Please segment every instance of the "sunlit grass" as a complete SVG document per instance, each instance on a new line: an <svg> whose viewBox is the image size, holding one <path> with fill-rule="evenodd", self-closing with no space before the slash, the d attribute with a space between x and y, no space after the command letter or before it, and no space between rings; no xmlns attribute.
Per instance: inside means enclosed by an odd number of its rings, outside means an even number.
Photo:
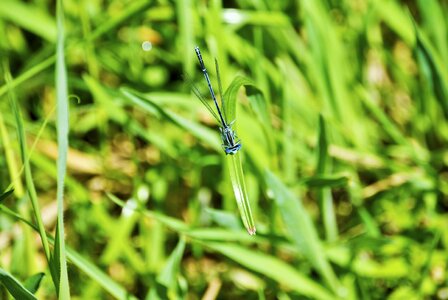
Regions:
<svg viewBox="0 0 448 300"><path fill-rule="evenodd" d="M225 1L112 1L100 2L63 0L65 20L53 1L28 2L9 0L0 1L1 66L0 91L0 213L1 298L50 299L75 297L81 299L199 299L205 297L224 299L365 299L438 298L445 293L448 230L447 205L448 76L447 3L435 1L236 1L231 8ZM237 157L223 154L217 124L185 84L182 74L190 74L194 83L202 80L192 48L200 44L205 61L219 60L228 112L243 145ZM251 213L236 203L233 185L250 201ZM248 236L246 229L257 225L257 236ZM152 46L147 52L142 49L142 42ZM213 85L217 76L210 72Z"/></svg>

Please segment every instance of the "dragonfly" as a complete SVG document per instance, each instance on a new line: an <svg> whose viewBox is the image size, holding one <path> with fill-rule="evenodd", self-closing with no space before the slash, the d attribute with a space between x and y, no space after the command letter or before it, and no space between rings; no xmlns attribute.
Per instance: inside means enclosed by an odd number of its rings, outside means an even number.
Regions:
<svg viewBox="0 0 448 300"><path fill-rule="evenodd" d="M242 143L238 138L235 131L232 127L235 121L228 122L226 114L225 105L225 101L223 97L221 80L220 79L219 68L217 60L215 58L215 66L217 77L219 93L221 97L221 108L219 105L214 91L206 68L199 48L200 47L196 46L195 50L200 66L202 72L206 80L211 97L215 105L217 113L213 109L198 89L194 85L192 88L193 91L198 98L205 106L210 112L217 121L219 123L219 127L222 141L222 146L226 155L233 155L237 153L242 147Z"/></svg>

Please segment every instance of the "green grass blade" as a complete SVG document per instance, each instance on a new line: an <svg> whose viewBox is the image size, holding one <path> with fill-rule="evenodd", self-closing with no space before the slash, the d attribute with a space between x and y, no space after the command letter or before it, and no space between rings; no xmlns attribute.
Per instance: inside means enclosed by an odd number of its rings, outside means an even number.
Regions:
<svg viewBox="0 0 448 300"><path fill-rule="evenodd" d="M14 191L14 189L11 189L7 191L0 195L0 202L1 202L10 196Z"/></svg>
<svg viewBox="0 0 448 300"><path fill-rule="evenodd" d="M363 102L366 107L378 121L381 125L384 131L393 139L395 143L403 145L408 145L408 142L403 134L398 127L382 109L374 101L369 95L367 91L364 88L360 87L358 91Z"/></svg>
<svg viewBox="0 0 448 300"><path fill-rule="evenodd" d="M141 12L152 4L145 0L141 0L133 3L133 5L128 7L123 13L116 17L111 19L104 23L93 31L91 35L86 38L90 42L97 39L116 27L123 23L136 14ZM11 87L14 88L25 82L51 66L56 62L56 56L54 55L49 57L35 66L24 72L15 78L11 82ZM0 96L4 95L8 91L8 87L5 85L0 87ZM55 32L55 38L56 36L56 30Z"/></svg>
<svg viewBox="0 0 448 300"><path fill-rule="evenodd" d="M186 243L185 238L181 237L176 247L171 254L168 259L164 268L161 272L157 278L157 281L169 289L175 288L177 284L177 277L180 270L180 266Z"/></svg>
<svg viewBox="0 0 448 300"><path fill-rule="evenodd" d="M137 105L148 112L156 116L161 117L186 130L193 135L207 144L213 147L215 150L220 151L222 150L218 136L209 129L199 124L193 122L167 109L165 109L150 99L129 89L121 89L122 94L129 100L133 103Z"/></svg>
<svg viewBox="0 0 448 300"><path fill-rule="evenodd" d="M333 203L333 198L331 193L331 189L327 187L318 187L317 192L318 200L321 206L325 230L327 241L335 241L337 238L338 232L334 206ZM318 148L317 155L318 153L317 164L317 174L322 176L331 171L330 167L330 162L328 152L328 144L325 120L321 114L319 117L319 127Z"/></svg>
<svg viewBox="0 0 448 300"><path fill-rule="evenodd" d="M231 181L232 186L237 203L243 223L246 229L250 235L254 235L256 231L255 223L251 212L250 203L247 191L243 172L240 155L241 150L234 155L225 155L228 162Z"/></svg>
<svg viewBox="0 0 448 300"><path fill-rule="evenodd" d="M319 117L319 127L318 144L318 149L317 153L318 157L317 162L317 173L321 175L325 174L328 168L328 145L325 120L321 114Z"/></svg>
<svg viewBox="0 0 448 300"><path fill-rule="evenodd" d="M263 243L269 241L260 235L254 236L249 236L248 234L241 230L241 226L238 222L238 230L218 228L198 228L189 230L184 233L189 237L204 241L208 240L212 241L231 242L244 244L253 243ZM235 219L235 222L240 221L233 215Z"/></svg>
<svg viewBox="0 0 448 300"><path fill-rule="evenodd" d="M213 222L221 227L235 230L236 231L241 229L241 224L239 218L234 214L226 211L215 209L210 208L206 208L205 210L210 218Z"/></svg>
<svg viewBox="0 0 448 300"><path fill-rule="evenodd" d="M53 18L37 5L20 1L10 0L2 0L0 3L0 18L8 20L29 31L32 32L46 40L54 43L56 39L56 26Z"/></svg>
<svg viewBox="0 0 448 300"><path fill-rule="evenodd" d="M256 231L255 223L252 214L248 195L244 178L240 155L242 155L239 152L234 155L227 155L226 159L228 162L231 182L234 193L243 223L246 229L250 235L254 235ZM222 107L227 110L224 112L228 119L227 121L231 122L236 119L236 115L237 93L242 86L246 86L254 89L258 89L251 80L241 76L236 76L227 89L224 96L226 103L226 105Z"/></svg>
<svg viewBox="0 0 448 300"><path fill-rule="evenodd" d="M236 117L236 108L237 94L239 90L242 86L251 86L255 88L257 88L256 87L253 82L249 79L241 76L237 76L232 81L227 89L224 94L224 100L225 98L227 103L226 103L225 107L226 111L224 112L228 119L228 120L225 121L232 122Z"/></svg>
<svg viewBox="0 0 448 300"><path fill-rule="evenodd" d="M3 269L0 268L0 281L8 290L15 299L32 300L36 300L37 298L28 290L16 279L9 273Z"/></svg>
<svg viewBox="0 0 448 300"><path fill-rule="evenodd" d="M115 17L109 19L105 22L101 23L101 25L93 31L92 35L87 38L93 40L109 32L113 29L121 24L130 18L145 11L151 4L151 2L146 0L138 0L136 1L132 1L130 5L126 6L122 13Z"/></svg>
<svg viewBox="0 0 448 300"><path fill-rule="evenodd" d="M262 274L274 280L292 290L302 295L304 295L313 299L338 299L323 287L299 272L290 265L283 261L275 257L242 246L226 243L212 242L200 243L215 251L224 255L237 262L243 266L249 269Z"/></svg>
<svg viewBox="0 0 448 300"><path fill-rule="evenodd" d="M329 187L327 188L338 187L343 187L348 185L349 179L347 176L335 175L317 175L311 177L305 178L301 181L305 184L310 187L318 187L322 188Z"/></svg>
<svg viewBox="0 0 448 300"><path fill-rule="evenodd" d="M136 300L137 298L133 296L122 286L116 282L96 265L85 258L77 252L69 247L66 247L66 251L67 257L70 261L74 265L84 272L84 273L101 286L113 296L118 299L129 300Z"/></svg>
<svg viewBox="0 0 448 300"><path fill-rule="evenodd" d="M308 213L302 205L299 199L289 191L275 175L267 171L265 177L267 187L272 191L275 202L280 211L286 228L291 238L297 247L318 271L335 293L338 291L340 285L325 255L324 250L318 237L317 232Z"/></svg>
<svg viewBox="0 0 448 300"><path fill-rule="evenodd" d="M1 140L3 145L5 158L9 173L11 184L15 188L15 193L18 197L22 197L25 193L22 181L20 179L20 174L19 170L20 168L16 158L15 151L13 144L11 141L9 133L5 125L4 119L2 114L0 112L0 132Z"/></svg>
<svg viewBox="0 0 448 300"><path fill-rule="evenodd" d="M136 300L137 298L128 293L125 288L118 284L105 273L94 264L86 259L81 255L77 252L69 247L66 247L66 253L67 257L70 261L72 263L81 270L89 277L96 282L117 299ZM9 209L3 205L0 205L0 212L2 212L9 216L21 221L33 229L37 232L39 232L39 228L15 212ZM49 239L50 243L54 244L54 239L48 234Z"/></svg>
<svg viewBox="0 0 448 300"><path fill-rule="evenodd" d="M373 9L375 9L379 15L390 28L391 28L406 42L410 44L415 44L415 39L412 28L412 23L402 6L399 2L383 0L376 0L374 1L369 1L371 4Z"/></svg>
<svg viewBox="0 0 448 300"><path fill-rule="evenodd" d="M45 275L46 274L41 272L29 277L24 283L24 287L33 294L36 293L40 285L43 278L44 278Z"/></svg>
<svg viewBox="0 0 448 300"><path fill-rule="evenodd" d="M194 26L192 26L194 17L193 18L192 0L181 0L176 2L176 7L178 19L180 38L181 42L180 43L181 46L180 53L182 53L182 61L183 69L184 73L189 74L193 74L194 60L194 51L184 51L184 49L193 49L195 45L194 44Z"/></svg>
<svg viewBox="0 0 448 300"><path fill-rule="evenodd" d="M36 191L31 171L31 167L28 158L26 142L26 137L24 128L23 121L17 102L15 95L10 84L12 82L12 78L7 64L5 61L4 66L6 86L8 87L10 104L14 115L17 128L17 133L19 141L21 155L22 161L24 165L26 185L28 194L34 211L34 216L38 225L39 233L41 238L44 251L47 261L50 262L51 256L47 238L46 236L45 229L42 219Z"/></svg>
<svg viewBox="0 0 448 300"><path fill-rule="evenodd" d="M423 26L424 31L429 35L433 37L434 45L435 49L437 49L443 62L446 64L448 63L448 42L446 38L448 34L448 30L447 26L442 26L439 24L446 24L446 17L447 13L446 8L443 4L436 1L432 1L418 0L417 3L420 9Z"/></svg>
<svg viewBox="0 0 448 300"><path fill-rule="evenodd" d="M188 225L181 221L177 219L155 212L151 211L138 207L139 208L131 207L127 206L126 203L121 200L115 196L111 194L106 194L113 202L122 207L127 207L126 208L141 212L144 216L149 218L154 219L171 229L178 232L184 232L189 229Z"/></svg>
<svg viewBox="0 0 448 300"><path fill-rule="evenodd" d="M57 223L54 252L52 259L53 266L57 279L58 299L70 299L70 291L67 271L64 229L64 187L66 171L66 166L68 146L68 138L69 124L67 74L65 62L64 43L65 35L64 31L63 0L58 0L57 5L57 28L58 30L56 52L56 64L55 76L57 104L57 131L58 149L57 172Z"/></svg>
<svg viewBox="0 0 448 300"><path fill-rule="evenodd" d="M422 269L421 275L416 289L418 289L420 297L424 296L423 295L424 289L424 283L428 278L429 273L430 271L432 259L436 250L437 245L438 245L442 235L440 231L436 232L434 237L427 252L427 258L424 265Z"/></svg>
<svg viewBox="0 0 448 300"><path fill-rule="evenodd" d="M430 42L423 32L419 29L414 22L414 27L416 39L416 51L422 74L426 77L426 81L430 86L443 111L445 117L448 117L448 72L441 57L435 48Z"/></svg>
<svg viewBox="0 0 448 300"><path fill-rule="evenodd" d="M244 150L253 162L256 168L262 172L266 166L273 169L277 168L276 159L276 147L275 138L273 134L274 131L270 124L269 106L261 90L256 86L252 80L242 76L236 76L232 81L225 92L224 97L226 104L225 108L227 117L229 122L236 120L236 127L242 129L240 133L237 129L237 135L241 138ZM243 85L246 89L246 94L253 112L249 112L245 109L240 109L240 118L236 117L237 98L239 90ZM249 147L249 145L255 145L256 143L259 147Z"/></svg>
<svg viewBox="0 0 448 300"><path fill-rule="evenodd" d="M54 63L56 59L55 56L51 56L45 60L29 69L20 75L13 79L11 79L10 86L10 88L15 88L21 84L32 78L44 70L48 68ZM7 85L5 84L5 85L0 87L0 97L7 93L8 89L9 89Z"/></svg>

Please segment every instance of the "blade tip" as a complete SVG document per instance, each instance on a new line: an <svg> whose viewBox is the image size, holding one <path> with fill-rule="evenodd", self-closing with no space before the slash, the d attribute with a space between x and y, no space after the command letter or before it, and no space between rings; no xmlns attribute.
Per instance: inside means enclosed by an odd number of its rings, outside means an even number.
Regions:
<svg viewBox="0 0 448 300"><path fill-rule="evenodd" d="M249 234L249 235L254 236L256 233L256 229L255 227L251 227L247 229L247 230Z"/></svg>

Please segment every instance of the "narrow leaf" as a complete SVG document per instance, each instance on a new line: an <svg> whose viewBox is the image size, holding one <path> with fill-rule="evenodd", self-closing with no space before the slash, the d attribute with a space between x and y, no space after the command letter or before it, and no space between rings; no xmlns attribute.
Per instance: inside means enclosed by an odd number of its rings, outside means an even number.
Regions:
<svg viewBox="0 0 448 300"><path fill-rule="evenodd" d="M442 59L437 52L437 51L429 41L424 32L421 31L414 22L414 28L416 40L416 49L415 49L420 66L423 70L422 74L426 77L426 81L430 86L439 102L445 117L448 117L448 73Z"/></svg>
<svg viewBox="0 0 448 300"><path fill-rule="evenodd" d="M181 237L176 247L171 254L168 259L164 268L161 272L157 278L157 281L161 284L170 289L174 288L177 284L177 277L179 273L180 269L180 265L185 248L185 239Z"/></svg>
<svg viewBox="0 0 448 300"><path fill-rule="evenodd" d="M0 268L0 282L6 287L9 292L15 299L31 300L38 299L28 290L16 279L9 273L6 271Z"/></svg>
<svg viewBox="0 0 448 300"><path fill-rule="evenodd" d="M0 202L4 200L10 196L14 191L14 189L11 189L9 190L4 193L0 195Z"/></svg>
<svg viewBox="0 0 448 300"><path fill-rule="evenodd" d="M247 268L260 273L295 291L300 294L315 299L338 299L323 287L319 285L313 280L302 274L295 269L290 265L279 259L266 254L243 247L235 244L214 242L206 242L204 246L224 255L237 262Z"/></svg>
<svg viewBox="0 0 448 300"><path fill-rule="evenodd" d="M40 272L28 278L24 283L25 288L31 292L32 294L36 293L41 283L41 282L45 275L45 273L41 272Z"/></svg>
<svg viewBox="0 0 448 300"><path fill-rule="evenodd" d="M265 178L268 187L272 192L273 198L281 213L286 228L291 238L302 253L319 272L334 292L338 291L339 283L325 255L324 250L321 244L316 230L308 213L302 205L299 199L291 193L275 175L266 171Z"/></svg>
<svg viewBox="0 0 448 300"><path fill-rule="evenodd" d="M70 261L72 263L107 291L113 296L118 299L136 300L137 298L128 293L125 288L117 283L104 272L100 269L94 264L82 256L77 252L69 247L66 247L66 253L67 257ZM2 212L9 216L21 221L37 232L39 232L39 228L15 212L9 209L3 205L0 205L0 212ZM49 234L48 237L50 243L54 245L54 240Z"/></svg>
<svg viewBox="0 0 448 300"><path fill-rule="evenodd" d="M240 155L240 151L233 155L226 155L228 162L230 175L232 186L237 203L243 223L246 229L250 235L254 235L256 231L255 224L250 207L250 203L245 183L243 171L241 163Z"/></svg>
<svg viewBox="0 0 448 300"><path fill-rule="evenodd" d="M192 122L169 110L164 108L159 105L154 101L140 94L129 89L120 89L121 93L129 100L151 114L165 119L170 121L176 125L186 130L197 138L203 141L218 151L222 150L219 139L216 134L213 134L212 130L209 129L199 124Z"/></svg>
<svg viewBox="0 0 448 300"><path fill-rule="evenodd" d="M324 224L326 235L328 241L336 241L338 233L332 194L331 193L331 189L327 187L318 187L317 191L317 195L318 199L322 212ZM331 168L330 159L328 153L328 145L326 129L326 124L324 119L321 114L319 117L319 129L317 159L317 174L322 176L327 174L327 172L331 172Z"/></svg>
<svg viewBox="0 0 448 300"><path fill-rule="evenodd" d="M40 236L47 261L50 262L51 256L47 237L41 214L34 182L31 171L31 168L28 156L25 131L23 121L11 83L13 81L10 73L8 64L4 61L4 68L6 85L8 93L11 108L13 112L15 119L17 130L17 134L19 142L22 161L24 165L26 185L27 190L34 212L34 216L38 226L38 231Z"/></svg>
<svg viewBox="0 0 448 300"><path fill-rule="evenodd" d="M240 151L233 155L226 155L229 167L230 177L233 190L243 223L246 229L250 235L254 235L256 231L255 223L251 212L250 203L246 187L240 156L241 155ZM255 90L258 90L252 81L242 76L237 76L231 83L223 96L226 102L223 106L224 113L227 119L226 121L230 123L236 119L236 112L237 94L241 86L247 86L251 87ZM217 73L218 71L218 67L216 63ZM220 85L221 85L220 80L218 80Z"/></svg>
<svg viewBox="0 0 448 300"><path fill-rule="evenodd" d="M67 247L67 257L70 261L70 262L81 270L88 276L113 296L118 299L136 300L137 298L133 296L122 286L116 282L109 276L105 272L100 269L93 263L85 258L77 252L71 248Z"/></svg>
<svg viewBox="0 0 448 300"><path fill-rule="evenodd" d="M55 270L56 280L58 295L58 299L70 299L70 293L67 270L64 234L64 217L63 213L64 209L64 187L66 171L66 166L68 146L69 116L68 107L67 74L65 62L64 41L65 38L64 25L63 5L62 0L57 0L57 28L58 32L57 37L56 54L55 77L57 101L57 129L58 149L57 172L57 217L58 215L55 242L55 248L52 263Z"/></svg>
<svg viewBox="0 0 448 300"><path fill-rule="evenodd" d="M32 32L46 40L54 43L56 36L56 28L54 20L40 5L32 3L27 3L22 1L8 0L2 0L0 3L0 19L6 19L31 32Z"/></svg>
<svg viewBox="0 0 448 300"><path fill-rule="evenodd" d="M336 175L318 175L316 176L309 177L304 179L301 181L307 185L307 186L312 187L342 187L347 185L349 180L348 177L344 176Z"/></svg>
<svg viewBox="0 0 448 300"><path fill-rule="evenodd" d="M254 83L249 79L241 76L237 76L232 81L224 94L224 99L226 99L225 112L224 112L228 119L228 120L225 121L232 122L236 117L236 108L237 94L239 90L242 86L251 86L256 89L256 87Z"/></svg>

